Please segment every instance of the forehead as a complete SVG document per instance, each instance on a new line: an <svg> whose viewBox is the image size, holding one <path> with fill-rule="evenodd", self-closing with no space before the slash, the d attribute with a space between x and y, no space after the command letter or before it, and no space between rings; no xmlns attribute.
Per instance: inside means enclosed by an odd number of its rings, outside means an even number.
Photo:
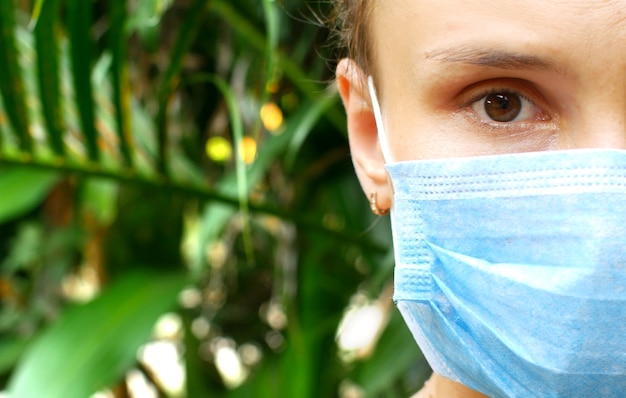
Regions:
<svg viewBox="0 0 626 398"><path fill-rule="evenodd" d="M483 31L491 32L495 28L509 30L511 33L523 28L525 34L533 36L537 28L537 34L542 35L547 32L572 34L582 30L588 32L599 32L617 28L623 31L626 20L626 0L529 0L507 1L454 0L421 1L415 0L385 0L372 3L373 19L376 30L382 30L383 37L385 31L406 28L424 34L435 35L455 33L472 36Z"/></svg>
<svg viewBox="0 0 626 398"><path fill-rule="evenodd" d="M532 56L531 62L549 62L551 66L564 72L577 67L595 67L617 62L626 67L626 1L596 0L558 1L534 0L503 1L455 0L420 1L411 0L378 0L373 7L371 26L373 33L374 63L379 73L388 74L415 73L416 69L427 67L431 61L467 58L475 52L486 54L493 53L516 53L522 58Z"/></svg>

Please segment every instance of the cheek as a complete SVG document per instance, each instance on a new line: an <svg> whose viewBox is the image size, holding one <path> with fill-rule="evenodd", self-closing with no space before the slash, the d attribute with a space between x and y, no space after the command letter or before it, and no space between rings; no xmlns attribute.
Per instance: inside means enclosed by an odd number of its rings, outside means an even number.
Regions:
<svg viewBox="0 0 626 398"><path fill-rule="evenodd" d="M389 146L392 158L387 161L402 161L490 155L551 150L558 146L558 135L555 130L534 131L511 134L503 134L476 127L472 128L466 117L459 113L419 112L397 112L398 118L392 121L393 116L389 115L390 122L386 122Z"/></svg>
<svg viewBox="0 0 626 398"><path fill-rule="evenodd" d="M438 115L434 113L426 113L413 110L404 112L400 110L389 115L389 121L386 126L390 150L393 161L399 161L429 159L464 156L476 152L476 144L468 139L463 139L463 135L459 134L461 127L454 117Z"/></svg>
<svg viewBox="0 0 626 398"><path fill-rule="evenodd" d="M465 156L469 153L475 152L476 146L467 134L462 133L464 127L461 121L461 116L444 103L440 104L436 100L421 96L419 90L414 90L415 96L411 97L403 94L386 96L387 100L383 112L388 145L392 159L386 161L401 161Z"/></svg>
<svg viewBox="0 0 626 398"><path fill-rule="evenodd" d="M496 149L489 143L489 139L485 140L477 137L477 132L468 127L468 120L458 109L454 102L455 93L459 91L456 84L448 79L445 84L434 84L432 81L429 87L434 86L438 88L430 90L425 87L416 87L412 90L405 87L385 96L385 103L382 110L384 117L388 144L391 158L386 161L400 161L473 156L488 154Z"/></svg>

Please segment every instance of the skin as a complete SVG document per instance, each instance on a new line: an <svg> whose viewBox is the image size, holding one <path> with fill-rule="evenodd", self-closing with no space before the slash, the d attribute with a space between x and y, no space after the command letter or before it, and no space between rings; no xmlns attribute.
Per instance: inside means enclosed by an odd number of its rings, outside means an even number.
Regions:
<svg viewBox="0 0 626 398"><path fill-rule="evenodd" d="M378 208L386 209L392 206L392 188L384 168L386 162L581 148L626 148L626 5L626 1L598 0L528 0L512 1L448 0L426 1L404 0L376 0L370 23L375 70L371 71L378 95L388 147L388 159L383 156L367 84L367 74L349 59L342 60L337 67L337 84L347 115L350 144L356 172L366 196L376 191ZM494 121L486 110L485 101L500 93L519 99L519 113L512 121ZM466 389L456 397L479 396Z"/></svg>

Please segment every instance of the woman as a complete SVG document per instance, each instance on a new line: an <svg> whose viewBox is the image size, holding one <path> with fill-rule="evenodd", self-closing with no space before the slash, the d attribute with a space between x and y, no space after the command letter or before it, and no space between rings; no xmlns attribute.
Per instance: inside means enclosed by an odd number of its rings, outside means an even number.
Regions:
<svg viewBox="0 0 626 398"><path fill-rule="evenodd" d="M565 1L391 0L338 0L339 20L350 58L342 59L337 66L337 84L347 114L349 137L356 172L374 213L381 215L391 208L396 264L394 300L436 374L417 397L626 397L626 229L626 150L626 1L605 0Z"/></svg>

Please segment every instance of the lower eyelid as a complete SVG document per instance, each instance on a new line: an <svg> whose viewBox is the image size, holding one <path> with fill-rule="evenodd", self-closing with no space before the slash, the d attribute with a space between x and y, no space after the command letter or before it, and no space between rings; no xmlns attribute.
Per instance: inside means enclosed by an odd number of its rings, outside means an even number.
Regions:
<svg viewBox="0 0 626 398"><path fill-rule="evenodd" d="M483 137L482 139L491 141L492 143L494 139L501 143L507 142L507 147L523 146L536 148L536 150L547 150L547 144L543 144L539 145L538 143L552 143L558 132L558 127L554 124L550 122L541 122L525 121L509 123L486 123L473 115L468 117L470 123L475 126L470 129L473 133Z"/></svg>

